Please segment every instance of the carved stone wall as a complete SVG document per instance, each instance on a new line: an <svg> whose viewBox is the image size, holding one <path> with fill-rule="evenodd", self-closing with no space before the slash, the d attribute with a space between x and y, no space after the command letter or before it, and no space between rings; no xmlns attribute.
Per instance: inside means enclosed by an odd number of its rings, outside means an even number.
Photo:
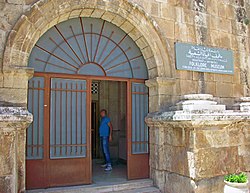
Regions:
<svg viewBox="0 0 250 193"><path fill-rule="evenodd" d="M225 105L218 105L215 101L211 100L211 96L203 100L198 97L195 101L195 95L190 95L188 100L181 102L181 110L171 111L166 112L149 114L147 118L147 122L150 127L150 156L151 176L154 180L156 185L160 188L162 192L169 193L178 193L182 192L189 193L219 193L223 192L224 184L224 175L231 173L243 172L250 172L250 156L249 152L250 144L250 115L249 111L237 111L225 110Z"/></svg>
<svg viewBox="0 0 250 193"><path fill-rule="evenodd" d="M0 193L9 193L24 192L25 188L25 157L26 135L26 129L32 120L32 116L25 108L11 107L0 107Z"/></svg>

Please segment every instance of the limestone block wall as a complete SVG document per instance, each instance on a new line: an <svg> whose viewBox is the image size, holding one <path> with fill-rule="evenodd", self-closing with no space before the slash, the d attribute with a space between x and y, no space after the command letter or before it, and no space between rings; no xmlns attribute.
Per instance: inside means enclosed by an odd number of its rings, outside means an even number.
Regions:
<svg viewBox="0 0 250 193"><path fill-rule="evenodd" d="M226 110L226 105L218 104L214 100L213 96L205 94L196 94L194 95L185 95L183 100L172 107L173 111L154 113L150 113L146 119L146 121L150 127L150 156L151 176L154 180L156 185L164 192L169 193L180 193L184 188L186 193L223 193L224 181L223 177L228 174L242 172L250 172L249 147L250 143L249 139L250 135L249 118L250 118L248 98L243 98L235 106L239 110Z"/></svg>
<svg viewBox="0 0 250 193"><path fill-rule="evenodd" d="M223 176L229 173L233 173L241 171L250 172L250 159L249 152L250 142L249 138L250 136L249 121L223 122L207 122L201 123L189 121L171 122L166 121L165 123L160 123L150 128L150 136L151 142L150 146L151 176L155 180L156 184L163 192L170 193L178 193L185 189L187 193L191 192L200 193L219 193L223 192L224 183L223 182Z"/></svg>
<svg viewBox="0 0 250 193"><path fill-rule="evenodd" d="M248 78L249 76L247 71L249 63L249 47L248 43L249 39L249 26L245 24L245 18L248 18L249 14L248 9L249 6L248 1L240 0L236 1L228 0L222 0L218 1L214 0L170 1L161 1L159 0L152 3L152 5L147 7L146 10L151 10L151 14L158 23L169 43L171 52L172 65L175 65L174 46L174 41L194 43L216 47L231 49L234 51L235 74L233 76L229 75L222 75L205 73L182 71L175 71L174 74L177 80L174 89L176 96L178 96L190 93L208 93L221 98L221 102L225 103L230 107L234 102L232 98L244 95L248 95ZM146 7L146 3L142 4Z"/></svg>
<svg viewBox="0 0 250 193"><path fill-rule="evenodd" d="M53 25L68 18L77 17L80 15L95 17L100 17L116 24L126 31L132 30L130 34L140 47L147 60L147 64L149 68L150 78L154 78L158 76L172 78L176 81L167 88L158 85L155 92L150 91L150 96L152 103L151 111L162 109L179 100L180 96L189 93L207 93L212 94L217 97L221 97L221 101L230 107L233 103L235 97L245 96L249 95L249 47L249 31L250 3L246 0L187 0L183 1L175 0L127 0L110 3L109 1L97 0L86 1L82 8L87 7L84 11L80 10L77 4L81 4L82 0L67 1L57 10L59 6L59 1L53 1L52 5L43 6L44 1L30 0L6 0L0 2L0 64L1 68L5 65L28 65L13 62L15 61L2 63L9 60L3 56L3 52L8 52L8 46L15 47L25 41L40 36ZM175 71L175 64L174 43L178 41L230 49L234 51L235 75L225 75L184 71ZM142 37L139 30L132 28L132 24L119 16L121 15L131 17L128 13L134 14L134 18L140 18L140 13L133 11L130 6L125 5L125 1L140 8L153 20L159 31L160 37L167 55L163 61L155 61L154 56L158 54L164 55L159 49L157 42L150 44L151 50L148 46L149 38ZM19 75L4 71L0 76L0 101L8 102L26 104L26 86L27 78L25 74ZM28 35L26 38L12 39L16 42L7 41L7 38L11 39L17 30L14 26L23 14L28 14L31 8L40 11L32 16L32 20L28 21L27 25L23 30L23 34L27 34L33 27L37 29L37 33ZM18 57L24 58L28 58L30 51L26 52L33 43L20 46L20 50L12 50L13 54L16 54L16 61L19 61ZM49 20L51 14L55 19L60 11L62 12L60 18L48 23L47 27L39 28L39 23L43 25L41 17ZM112 5L114 10L117 10L117 14L100 10L106 7L112 9ZM116 8L118 7L127 7L127 13ZM143 29L143 22L142 24L135 27ZM153 64L157 62L157 67ZM10 95L14 96L12 99Z"/></svg>
<svg viewBox="0 0 250 193"><path fill-rule="evenodd" d="M4 107L0 107L0 193L8 193L25 192L25 151L24 151L26 143L26 129L32 120L32 114L28 113L26 109L22 108Z"/></svg>

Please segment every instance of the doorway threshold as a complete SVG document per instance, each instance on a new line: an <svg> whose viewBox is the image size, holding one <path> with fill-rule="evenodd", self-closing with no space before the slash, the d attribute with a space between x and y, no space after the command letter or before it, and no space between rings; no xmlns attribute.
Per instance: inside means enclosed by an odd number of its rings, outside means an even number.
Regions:
<svg viewBox="0 0 250 193"><path fill-rule="evenodd" d="M100 184L85 185L79 186L73 186L54 188L31 190L27 191L27 193L108 193L112 192L121 193L160 193L160 190L153 186L153 181L150 179L143 179L139 180L132 180L124 182L120 182L109 184L102 185Z"/></svg>
<svg viewBox="0 0 250 193"><path fill-rule="evenodd" d="M101 167L101 163L103 163L103 160L101 159L94 159L92 162L92 179L94 184L101 185L108 185L118 183L123 183L128 181L127 178L127 165L117 161L113 161L112 164L113 170L110 172L105 172L103 167L102 169Z"/></svg>

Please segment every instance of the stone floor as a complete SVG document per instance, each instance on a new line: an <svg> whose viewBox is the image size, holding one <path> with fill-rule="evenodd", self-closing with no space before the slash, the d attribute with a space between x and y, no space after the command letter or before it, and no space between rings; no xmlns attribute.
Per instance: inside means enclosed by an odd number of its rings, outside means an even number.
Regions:
<svg viewBox="0 0 250 193"><path fill-rule="evenodd" d="M127 180L127 169L126 164L123 164L119 162L114 162L113 165L113 170L110 172L105 172L103 167L102 169L101 166L102 160L93 160L93 183L102 185L119 183L128 181Z"/></svg>
<svg viewBox="0 0 250 193"><path fill-rule="evenodd" d="M132 180L124 182L118 182L113 184L109 184L103 185L97 184L78 186L72 186L55 188L43 189L37 190L27 191L27 193L160 193L159 189L153 186L153 181L150 179L144 179L140 180Z"/></svg>

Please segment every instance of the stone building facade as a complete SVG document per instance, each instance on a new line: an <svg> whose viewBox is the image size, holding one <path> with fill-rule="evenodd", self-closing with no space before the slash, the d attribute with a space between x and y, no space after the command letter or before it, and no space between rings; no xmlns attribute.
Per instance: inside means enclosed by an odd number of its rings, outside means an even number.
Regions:
<svg viewBox="0 0 250 193"><path fill-rule="evenodd" d="M226 105L228 109L232 109L238 98L250 96L250 79L249 66L250 58L249 35L250 4L249 0L97 0L0 0L0 17L0 103L1 107L0 114L0 187L7 192L21 192L25 190L25 164L24 160L25 130L32 117L25 109L27 105L27 93L28 81L33 75L34 70L27 67L30 54L33 47L40 37L53 26L70 18L83 17L101 18L114 24L127 33L135 42L140 49L146 62L149 78L146 83L149 88L149 112L156 112L169 111L169 107L173 106L187 94L212 94L219 103ZM157 163L150 162L151 170L151 177L155 180L155 184L164 192L178 193L179 189L172 188L168 189L168 183L183 188L193 183L186 191L191 192L220 192L222 186L219 182L224 174L240 171L249 171L249 134L248 123L238 116L228 120L211 124L205 123L200 124L194 120L181 120L186 123L167 123L169 119L159 118L160 123L154 123L153 119L149 117L148 123L151 129L151 156L159 155ZM229 49L233 51L234 61L234 75L228 75L176 70L175 63L175 42L198 44L212 47ZM179 164L170 169L163 163L170 162L177 162L191 148L197 159L192 167L203 170L195 175L188 174L187 171L191 166ZM160 146L162 142L156 141L168 137L172 138L175 142L167 160L160 157L163 153L159 148L168 149L164 145ZM227 163L230 167L226 167L221 163L208 172L207 168L211 162L215 163L219 156L224 156L225 160L232 157ZM193 137L193 144L179 144L184 133ZM224 133L228 133L227 143L223 143ZM190 183L181 178L193 179ZM207 151L201 151L204 147L209 147ZM172 173L177 174L172 177L167 176ZM206 157L212 157L205 163ZM215 128L221 128L214 133ZM244 119L248 118L245 112ZM198 132L200 126L203 130ZM170 127L172 133L167 131ZM188 164L188 159L183 163ZM149 116L158 117L154 114Z"/></svg>

